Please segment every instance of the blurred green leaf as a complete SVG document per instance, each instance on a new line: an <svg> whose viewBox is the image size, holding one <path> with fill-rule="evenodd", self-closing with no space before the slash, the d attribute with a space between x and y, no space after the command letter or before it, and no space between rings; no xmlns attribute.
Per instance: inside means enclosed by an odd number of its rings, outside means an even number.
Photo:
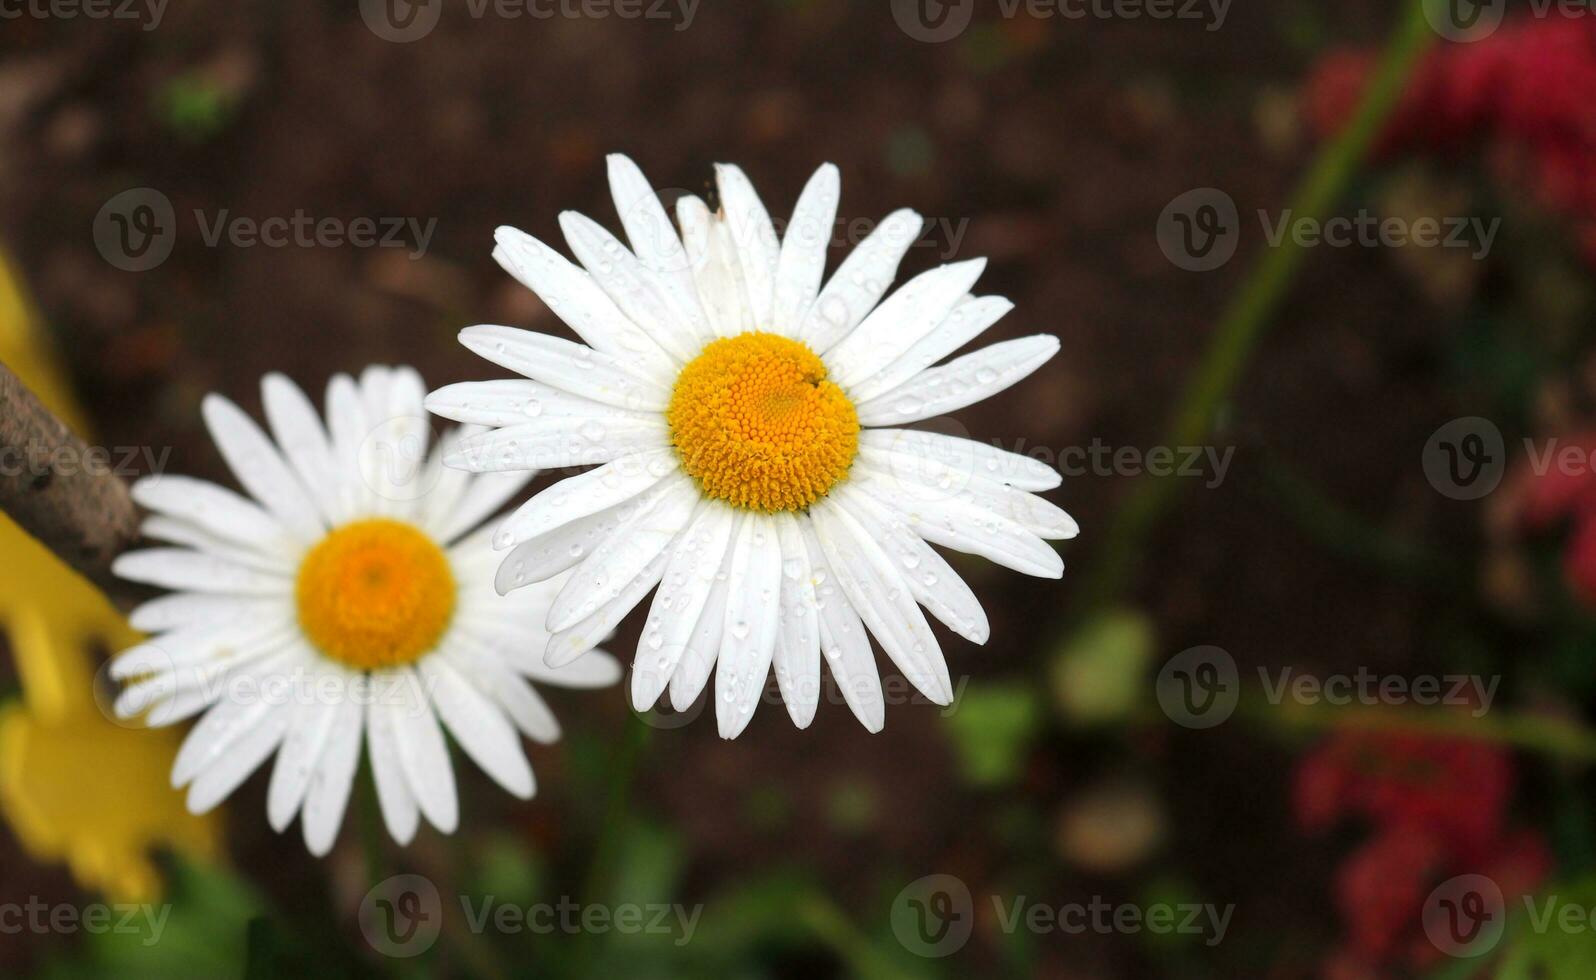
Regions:
<svg viewBox="0 0 1596 980"><path fill-rule="evenodd" d="M224 88L201 76L190 74L172 79L159 89L155 97L155 111L162 124L181 138L194 142L201 142L215 136L230 122L236 109L236 97Z"/></svg>
<svg viewBox="0 0 1596 980"><path fill-rule="evenodd" d="M856 780L844 780L833 787L826 801L826 814L828 823L833 831L844 833L857 833L865 831L875 822L879 809L875 786Z"/></svg>
<svg viewBox="0 0 1596 980"><path fill-rule="evenodd" d="M1596 975L1596 941L1592 938L1590 915L1596 904L1596 877L1588 877L1565 886L1548 888L1530 901L1534 911L1526 909L1520 903L1507 931L1506 948L1495 980L1585 980ZM1566 909L1578 909L1579 928L1563 928L1559 916Z"/></svg>
<svg viewBox="0 0 1596 980"><path fill-rule="evenodd" d="M973 785L983 787L1002 786L1017 778L1034 740L1041 728L1043 714L1039 696L1033 687L1012 683L967 689L947 714L946 722L965 779Z"/></svg>
<svg viewBox="0 0 1596 980"><path fill-rule="evenodd" d="M1120 721L1129 715L1147 689L1146 675L1155 639L1153 624L1145 614L1132 609L1113 609L1100 614L1088 621L1067 641L1052 665L1052 684L1057 703L1065 718L1075 724L1094 725Z"/></svg>

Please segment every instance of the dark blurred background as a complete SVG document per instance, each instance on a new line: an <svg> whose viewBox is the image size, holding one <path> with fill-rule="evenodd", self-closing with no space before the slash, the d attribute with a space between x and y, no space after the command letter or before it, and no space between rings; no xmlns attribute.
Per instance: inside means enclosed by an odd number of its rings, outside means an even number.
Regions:
<svg viewBox="0 0 1596 980"><path fill-rule="evenodd" d="M0 972L16 975L358 973L415 975L1309 977L1344 968L1346 855L1363 837L1357 824L1308 833L1293 770L1326 726L1238 720L1207 730L1170 723L1151 694L1160 665L1189 647L1219 645L1249 678L1260 668L1402 676L1468 671L1504 678L1497 702L1541 705L1560 683L1520 681L1545 622L1493 613L1485 563L1488 503L1439 494L1422 466L1426 440L1449 419L1487 415L1511 435L1534 430L1545 376L1573 374L1575 326L1540 344L1544 307L1572 322L1587 308L1587 274L1557 222L1491 182L1468 148L1448 156L1375 160L1350 181L1334 213L1509 216L1485 260L1383 247L1313 248L1201 445L1230 457L1226 471L1187 479L1138 552L1126 589L1088 598L1080 585L1118 544L1106 531L1140 478L1112 465L1070 475L1052 497L1080 521L1062 583L1027 579L975 560L956 563L991 614L993 639L984 649L943 634L960 701L952 710L890 695L885 731L870 737L835 697L799 732L771 699L739 740L723 743L708 720L636 722L620 690L552 693L567 739L531 750L540 795L521 805L461 765L462 831L399 850L361 848L357 808L334 855L319 862L265 825L263 773L231 800L216 854L159 858L178 939L143 950L85 934L0 936ZM708 192L715 161L740 163L780 221L817 164L836 162L844 182L831 268L859 238L854 225L911 206L932 220L898 279L954 258L990 257L981 288L1017 303L991 339L1053 332L1064 350L1031 379L953 422L972 436L1056 462L1072 449L1170 446L1168 424L1232 297L1272 247L1252 214L1280 214L1331 132L1314 128L1302 95L1330 51L1380 48L1404 15L1391 2L1174 4L1192 16L1039 16L1038 8L978 0L968 26L928 41L966 6L855 0L656 0L534 17L518 6L171 0L158 20L24 15L0 20L0 235L99 442L171 448L169 469L227 481L198 416L201 396L219 390L258 415L260 375L278 369L318 393L330 375L376 362L416 364L432 387L484 374L454 334L474 322L567 330L490 259L494 226L509 223L558 244L558 212L575 208L615 228L603 155L629 153L665 195ZM491 895L505 902L669 902L704 908L692 937L470 934L451 895ZM416 960L386 958L364 941L356 913L374 870L427 875L445 896L444 939ZM1007 903L1058 908L1095 899L1145 910L1163 902L1233 910L1223 935L1004 927ZM1235 258L1201 273L1172 262L1154 232L1167 204L1200 187L1228 194L1243 217ZM124 271L96 244L96 217L118 195L144 187L169 200L177 229L168 258L143 271ZM295 217L403 222L394 246L208 243L210 223ZM970 891L969 940L944 958L904 941L907 885L931 874L952 875ZM1550 828L1584 820L1578 763L1523 766L1509 802L1514 823ZM95 900L68 870L0 830L0 902ZM1350 977L1421 974L1449 963L1364 959ZM641 616L631 616L609 647L629 662ZM1565 686L1554 715L1578 718L1577 686ZM0 657L0 690L21 690ZM1395 916L1417 929L1411 900Z"/></svg>

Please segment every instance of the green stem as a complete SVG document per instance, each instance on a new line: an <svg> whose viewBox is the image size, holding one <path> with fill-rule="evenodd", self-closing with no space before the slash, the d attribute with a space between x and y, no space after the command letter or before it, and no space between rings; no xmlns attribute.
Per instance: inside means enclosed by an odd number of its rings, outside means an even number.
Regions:
<svg viewBox="0 0 1596 980"><path fill-rule="evenodd" d="M376 795L374 775L367 761L362 759L356 778L358 801L357 823L368 884L368 888L374 888L384 879L386 867L384 829L382 825L379 802Z"/></svg>
<svg viewBox="0 0 1596 980"><path fill-rule="evenodd" d="M1466 563L1446 560L1426 551L1401 533L1377 528L1331 498L1290 467L1266 457L1261 464L1261 475L1274 496L1269 502L1283 510L1290 519L1319 545L1334 553L1373 564L1395 578L1410 583L1457 590L1468 588L1468 579L1456 571Z"/></svg>
<svg viewBox="0 0 1596 980"><path fill-rule="evenodd" d="M609 798L584 889L588 902L606 901L614 874L614 867L628 821L630 793L635 774L652 730L635 716L631 716L612 767Z"/></svg>
<svg viewBox="0 0 1596 980"><path fill-rule="evenodd" d="M880 978L884 980L913 980L912 976L907 974L889 961L829 898L817 892L798 896L796 903L797 916L816 936L826 946L848 964L851 972L858 977Z"/></svg>
<svg viewBox="0 0 1596 980"><path fill-rule="evenodd" d="M1337 730L1401 733L1485 741L1583 763L1596 762L1596 733L1575 722L1555 717L1497 712L1475 718L1470 712L1407 706L1378 705L1360 706L1287 702L1266 708L1245 707L1262 699L1243 695L1238 717L1263 728L1290 735Z"/></svg>
<svg viewBox="0 0 1596 980"><path fill-rule="evenodd" d="M1266 250L1222 314L1208 350L1171 419L1168 445L1198 445L1209 436L1215 417L1241 375L1263 333L1271 323L1307 254L1290 240ZM1373 78L1349 126L1318 155L1289 205L1293 214L1322 221L1340 199L1396 104L1414 67L1437 36L1425 17L1421 0L1409 0L1406 17L1388 43ZM1136 563L1150 533L1174 500L1181 482L1177 479L1143 476L1114 518L1080 594L1089 609L1116 599L1137 572Z"/></svg>

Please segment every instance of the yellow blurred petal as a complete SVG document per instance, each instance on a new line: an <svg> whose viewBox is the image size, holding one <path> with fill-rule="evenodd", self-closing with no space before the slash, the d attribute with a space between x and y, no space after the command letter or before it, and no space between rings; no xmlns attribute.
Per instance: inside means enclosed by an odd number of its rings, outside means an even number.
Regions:
<svg viewBox="0 0 1596 980"><path fill-rule="evenodd" d="M144 900L158 894L162 883L150 856L156 847L170 847L201 858L215 855L219 842L219 821L187 813L182 794L170 788L169 773L180 741L177 732L124 728L110 720L95 704L89 645L99 641L107 649L121 649L139 639L106 599L6 517L0 517L0 624L7 632L24 693L24 703L0 709L0 812L30 856L39 861L64 861L81 884L120 901ZM0 255L0 356L47 405L81 433L81 415L40 337L14 278Z"/></svg>

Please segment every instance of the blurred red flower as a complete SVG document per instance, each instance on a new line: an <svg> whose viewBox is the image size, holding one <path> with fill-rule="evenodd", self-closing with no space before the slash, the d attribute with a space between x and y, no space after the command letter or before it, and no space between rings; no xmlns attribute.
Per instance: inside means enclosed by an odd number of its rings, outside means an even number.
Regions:
<svg viewBox="0 0 1596 980"><path fill-rule="evenodd" d="M1586 17L1549 17L1524 20L1504 26L1483 41L1437 48L1417 69L1376 143L1376 153L1385 156L1408 152L1453 153L1483 146L1496 177L1510 185L1527 184L1544 207L1569 219L1587 260L1596 262L1596 112L1592 111L1589 93L1596 90L1596 20ZM1329 137L1347 124L1370 78L1376 59L1367 52L1341 50L1322 57L1302 91L1303 114L1318 137Z"/></svg>
<svg viewBox="0 0 1596 980"><path fill-rule="evenodd" d="M1444 880L1460 874L1483 874L1496 882L1509 902L1535 889L1552 868L1552 855L1536 831L1506 831L1506 813L1513 785L1512 755L1499 747L1482 741L1398 733L1346 731L1336 733L1302 759L1296 771L1294 808L1303 828L1317 832L1353 816L1368 822L1373 834L1342 861L1334 882L1335 905L1346 929L1346 943L1322 963L1325 980L1360 980L1386 975L1392 964L1424 969L1442 955L1422 933L1422 910L1429 893Z"/></svg>

